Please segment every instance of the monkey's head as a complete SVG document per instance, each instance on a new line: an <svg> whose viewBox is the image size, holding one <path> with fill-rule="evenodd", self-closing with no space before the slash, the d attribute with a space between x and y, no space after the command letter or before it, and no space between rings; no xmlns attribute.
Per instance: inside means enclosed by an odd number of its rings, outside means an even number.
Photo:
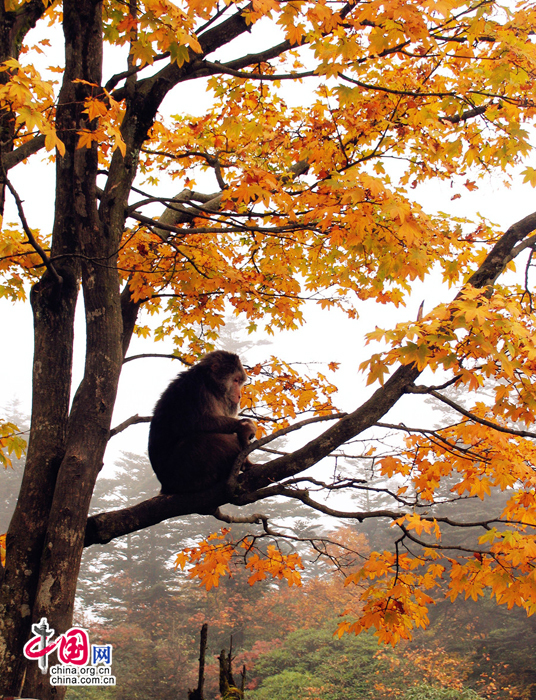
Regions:
<svg viewBox="0 0 536 700"><path fill-rule="evenodd" d="M222 404L226 415L236 416L239 410L242 388L246 382L247 377L238 355L225 351L215 351L206 355L199 364L207 369L208 388Z"/></svg>

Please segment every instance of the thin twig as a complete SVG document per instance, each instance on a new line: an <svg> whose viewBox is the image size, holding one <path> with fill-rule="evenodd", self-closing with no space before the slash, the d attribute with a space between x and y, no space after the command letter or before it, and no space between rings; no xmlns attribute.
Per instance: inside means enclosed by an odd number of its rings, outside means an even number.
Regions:
<svg viewBox="0 0 536 700"><path fill-rule="evenodd" d="M122 363L126 363L133 360L145 358L159 358L174 359L178 360L188 367L191 365L183 359L173 354L145 353L147 354L141 354L130 356L124 359Z"/></svg>
<svg viewBox="0 0 536 700"><path fill-rule="evenodd" d="M141 416L137 415L132 416L114 428L110 430L109 439L132 425L146 422L150 422L152 420L152 416Z"/></svg>
<svg viewBox="0 0 536 700"><path fill-rule="evenodd" d="M222 512L219 507L213 514L213 517L219 520L230 524L234 523L253 524L263 524L265 530L267 529L268 517L262 514L254 514L247 516L235 516Z"/></svg>
<svg viewBox="0 0 536 700"><path fill-rule="evenodd" d="M343 418L348 414L344 413L337 413L324 416L316 416L288 426L257 440L253 442L241 453L245 459L246 456L266 444L291 432L298 430L307 425L330 420L339 420Z"/></svg>
<svg viewBox="0 0 536 700"><path fill-rule="evenodd" d="M47 269L55 279L57 283L61 284L63 280L54 267L43 249L39 244L33 235L27 222L24 212L21 199L5 173L4 174L4 180L7 186L15 200L22 225L25 232L30 243L42 260Z"/></svg>
<svg viewBox="0 0 536 700"><path fill-rule="evenodd" d="M497 431L509 434L517 435L523 437L536 438L536 433L504 427L482 418L480 418L450 399L435 391L431 391L430 394L439 400L443 402L466 417L475 422L491 428Z"/></svg>

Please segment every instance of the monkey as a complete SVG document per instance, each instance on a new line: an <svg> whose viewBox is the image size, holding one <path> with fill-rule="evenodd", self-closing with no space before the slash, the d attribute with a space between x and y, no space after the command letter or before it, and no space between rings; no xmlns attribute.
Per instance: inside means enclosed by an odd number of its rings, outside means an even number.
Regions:
<svg viewBox="0 0 536 700"><path fill-rule="evenodd" d="M242 387L248 379L238 355L225 351L216 351L208 354L198 363L177 376L167 387L156 404L150 426L148 451L152 467L162 486L161 494L175 494L202 491L227 481L236 458L255 435L257 425L251 420L238 418ZM246 467L252 464L247 460Z"/></svg>

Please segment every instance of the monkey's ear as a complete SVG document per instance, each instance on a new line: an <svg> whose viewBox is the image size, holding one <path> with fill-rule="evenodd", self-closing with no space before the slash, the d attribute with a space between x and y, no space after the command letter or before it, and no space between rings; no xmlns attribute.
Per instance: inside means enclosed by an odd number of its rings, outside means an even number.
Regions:
<svg viewBox="0 0 536 700"><path fill-rule="evenodd" d="M210 356L209 366L212 373L217 376L222 373L223 369L224 370L222 357L215 353Z"/></svg>

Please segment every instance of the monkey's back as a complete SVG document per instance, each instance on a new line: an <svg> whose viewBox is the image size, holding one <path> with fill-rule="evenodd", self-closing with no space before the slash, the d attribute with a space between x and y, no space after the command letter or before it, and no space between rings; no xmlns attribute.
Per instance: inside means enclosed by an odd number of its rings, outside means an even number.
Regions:
<svg viewBox="0 0 536 700"><path fill-rule="evenodd" d="M156 404L150 427L148 450L152 467L162 485L162 493L180 493L204 490L227 480L233 464L242 447L237 433L241 423L237 416L238 402L235 411L230 409L228 395L230 381L229 376L236 371L245 382L246 376L238 356L222 351L217 351L208 355L198 364L177 376L165 390Z"/></svg>
<svg viewBox="0 0 536 700"><path fill-rule="evenodd" d="M197 365L179 374L167 387L156 404L150 426L148 447L149 455L153 468L163 461L167 463L169 454L177 443L200 428L203 417L212 404L212 399L206 388L206 371L204 367Z"/></svg>

